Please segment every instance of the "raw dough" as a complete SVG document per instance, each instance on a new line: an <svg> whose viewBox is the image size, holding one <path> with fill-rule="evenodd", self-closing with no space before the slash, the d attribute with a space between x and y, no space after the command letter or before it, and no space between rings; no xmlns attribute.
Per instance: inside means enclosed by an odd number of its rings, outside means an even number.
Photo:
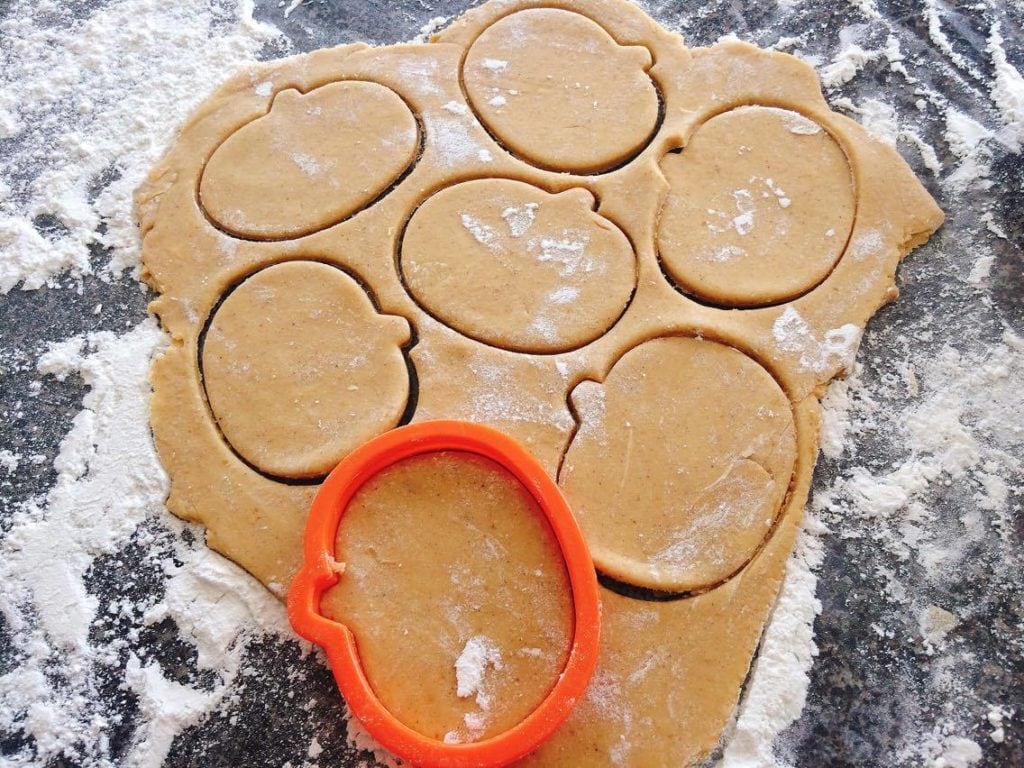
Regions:
<svg viewBox="0 0 1024 768"><path fill-rule="evenodd" d="M816 123L795 112L769 107L742 106L711 118L697 130L684 152L667 154L660 165L671 187L659 224L658 241L659 254L669 275L685 290L706 301L729 306L748 306L789 300L816 286L829 272L846 248L856 208L853 183L845 154L829 133Z"/></svg>
<svg viewBox="0 0 1024 768"><path fill-rule="evenodd" d="M553 686L566 661L572 633L572 603L568 579L555 536L532 498L512 476L493 463L472 455L444 452L408 459L377 475L359 492L343 518L338 532L336 557L346 563L342 580L324 595L323 611L353 628L368 679L384 703L405 724L436 739L479 740L508 729L534 709Z"/></svg>
<svg viewBox="0 0 1024 768"><path fill-rule="evenodd" d="M600 25L580 13L550 8L535 8L509 14L484 30L470 47L461 70L468 100L484 124L508 148L533 164L554 170L593 173L613 167L639 151L655 132L658 118L658 94L647 72L653 63L650 51L640 46L621 47Z"/></svg>
<svg viewBox="0 0 1024 768"><path fill-rule="evenodd" d="M616 226L591 210L597 205L591 193L578 187L555 195L515 180L490 179L466 182L436 193L419 207L409 223L401 243L401 271L410 292L432 315L468 336L503 348L543 353L565 351L578 347L602 335L624 311L636 283L635 257L628 239Z"/></svg>
<svg viewBox="0 0 1024 768"><path fill-rule="evenodd" d="M700 338L670 337L651 340L629 351L616 363L602 385L582 381L571 394L579 422L559 475L559 482L580 522L599 570L631 585L667 592L697 591L715 586L746 564L769 534L787 492L795 461L796 442L791 406L783 391L764 369L733 347Z"/></svg>
<svg viewBox="0 0 1024 768"><path fill-rule="evenodd" d="M200 180L199 199L212 221L230 233L243 237L276 239L302 235L340 221L372 202L410 166L418 150L418 129L413 113L395 92L372 82L349 81L328 84L304 94L292 89L283 90L275 97L268 112L232 134L213 153Z"/></svg>
<svg viewBox="0 0 1024 768"><path fill-rule="evenodd" d="M895 297L894 275L901 257L938 227L943 215L892 148L869 138L859 125L829 110L812 67L794 57L732 41L693 51L624 0L560 0L561 10L538 10L535 0L500 0L470 10L427 45L336 48L253 68L229 81L198 110L138 196L147 280L161 295L152 306L174 341L154 365L153 430L172 484L168 505L175 513L207 524L209 542L281 595L300 561L303 524L314 487L282 483L240 460L217 428L203 397L199 363L200 334L218 303L233 286L277 262L311 258L343 269L373 294L377 315L406 317L413 328L411 419L462 418L488 423L523 441L554 477L563 461L562 483L589 528L595 551L652 559L640 540L668 544L680 521L645 506L615 516L595 503L595 483L575 484L587 474L609 484L619 500L654 498L645 478L688 475L690 531L718 531L698 557L623 577L695 592L679 599L650 601L604 588L602 654L593 683L567 722L524 764L544 766L674 766L698 764L712 752L728 724L777 593L806 498L817 449L818 397L829 380L849 366L862 328L878 307ZM470 288L510 281L476 268L450 272L456 290L445 298L439 283L405 284L403 234L414 213L448 190L480 189L464 206L488 211L489 191L506 183L467 181L508 178L537 190L539 206L565 196L590 223L629 241L633 284L625 305L620 278L556 318L554 338L540 340L505 306L560 290L536 264L489 302ZM331 83L374 82L397 95L421 124L422 155L411 165L409 143L380 144L373 162L387 168L368 194L362 186L299 184L289 202L297 218L285 221L275 208L263 235L230 236L231 227L213 226L196 200L204 165L290 90L301 104ZM770 249L738 262L716 288L719 265L697 275L682 232L705 234L707 214L682 208L681 183L720 209L752 175L765 178L754 224L789 222L788 253ZM249 164L236 187L280 193L279 170L290 162L287 123L275 118L259 161ZM765 491L746 512L716 520L695 515L734 459L738 487ZM373 603L381 623L351 619L355 631L395 639L385 629L432 610L410 588ZM486 254L469 241L459 212L457 227L434 227L422 251L435 267L446 248L463 266ZM596 388L608 399L608 456L585 433L595 422L583 407L579 434L571 405ZM621 488L622 463L611 460L641 429L647 467L631 465ZM460 638L431 657L447 683L469 640ZM385 401L410 378L394 365L375 379ZM661 424L665 447L682 441L671 429L693 428L701 443L685 455L657 444ZM284 403L296 400L295 379L263 380L258 385ZM332 135L322 139L323 158L359 165L360 153L344 154ZM435 732L458 720L459 708L442 708L439 715L418 724ZM496 617L485 636L512 635L522 616ZM332 403L307 402L310 420L337 418ZM798 148L807 146L825 163L808 178ZM496 702L538 690L504 683L493 692ZM407 557L427 570L434 558L427 539ZM380 693L399 704L404 690L378 672ZM516 542L509 563L527 561L533 538ZM450 582L439 572L422 589L441 596ZM718 126L725 126L719 158L705 155ZM694 364L696 349L712 350L719 367ZM718 170L695 186L689 176L706 162ZM486 547L464 553L485 573ZM531 38L517 42L507 31L522 21ZM372 527L358 537L365 547L386 532ZM686 414L687 397L712 407ZM776 265L766 277L755 260L764 257ZM766 167L790 205L768 187ZM544 654L563 646L537 639ZM619 525L634 517L652 530ZM446 493L471 490L453 479ZM590 211L580 189L599 203ZM832 203L816 209L815 194ZM263 219L244 225L253 234Z"/></svg>
<svg viewBox="0 0 1024 768"><path fill-rule="evenodd" d="M200 350L204 386L212 412L225 438L244 460L270 475L297 479L325 475L348 453L372 437L399 424L410 395L407 367L401 348L410 340L410 326L404 318L378 315L365 291L341 269L321 263L300 261L274 265L255 274L232 291L214 313Z"/></svg>

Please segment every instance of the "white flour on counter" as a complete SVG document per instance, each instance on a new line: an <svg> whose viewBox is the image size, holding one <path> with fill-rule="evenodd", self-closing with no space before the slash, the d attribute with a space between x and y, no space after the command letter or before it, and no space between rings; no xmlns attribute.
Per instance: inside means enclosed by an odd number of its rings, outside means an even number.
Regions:
<svg viewBox="0 0 1024 768"><path fill-rule="evenodd" d="M163 505L168 483L153 449L147 420L148 362L165 341L155 322L146 321L121 336L104 331L52 345L36 362L41 376L79 376L90 389L54 463L58 481L46 495L23 504L0 537L0 613L14 643L0 668L0 733L29 736L32 745L4 754L4 766L28 768L64 758L84 768L161 766L176 735L231 707L243 677L246 646L265 635L292 638L282 606L252 578L202 545L202 533L171 517ZM924 570L929 589L914 594L901 574L886 575L893 624L876 629L894 636L910 621L943 664L933 687L953 699L971 696L960 668L971 664L956 635L972 608L938 596L949 575L972 554L969 546L994 535L1008 545L1024 445L1021 339L1007 328L995 345L966 335L962 344L932 349L929 325L950 322L936 310L910 331L921 336L884 336L867 352L891 355L880 383L866 385L861 376L833 385L825 401L823 449L827 459L857 459L857 443L877 430L895 431L906 450L887 466L858 465L818 486L721 763L728 768L787 766L784 733L804 708L816 648L811 627L821 606L815 595L825 533L848 536L847 520L871 521L878 548ZM280 32L253 20L252 0L168 3L161 0L121 0L74 18L64 1L14 2L0 29L0 292L52 284L58 276L98 274L109 281L138 266L138 247L130 196L189 112L220 81L256 57ZM988 32L990 113L978 115L923 87L920 99L941 114L948 127L944 140L959 166L942 167L934 147L909 128L916 119L877 97L857 101L831 94L884 139L917 153L946 190L985 190L997 146L1018 151L1024 139L1024 81L1006 55L1005 33L996 23ZM131 544L149 545L162 588L150 599L107 601L134 631L172 619L209 679L196 685L173 679L125 640L96 640L101 601L89 590L90 571ZM939 722L922 722L894 762L947 768L976 763L1013 717L1011 702L989 701L987 722L967 723L954 711ZM908 76L920 73L892 35L869 45L860 26L829 32L823 75L834 88L857 84L862 73L880 63ZM985 306L995 256L978 251L976 265L953 263L965 244L1006 238L988 209L968 241L950 238L935 257L975 308ZM139 702L137 720L125 757L112 758L108 734L119 724L103 702L103 680L114 673ZM951 49L937 2L927 0L921 9L934 44L954 70L979 79L978 66ZM963 520L938 520L930 509L932 495L955 483L965 488ZM34 459L0 450L0 477L32 463ZM108 264L90 263L92 242L111 249ZM349 738L363 749L376 749L357 723ZM801 53L803 36L785 44L810 60L818 53ZM780 13L798 13L801 0L786 0ZM315 765L321 748L314 737L307 765ZM880 23L868 2L864 19ZM293 17L309 4L290 3ZM1019 576L1004 573L1007 591Z"/></svg>
<svg viewBox="0 0 1024 768"><path fill-rule="evenodd" d="M137 266L137 237L130 197L165 149L183 120L217 83L248 62L276 32L252 19L252 1L170 2L163 0L132 0L111 3L72 23L67 3L57 0L14 3L0 29L0 138L13 143L12 158L4 164L0 196L0 292L5 293L21 281L26 288L36 288L65 273L90 274L89 247L92 242L114 250L104 272L111 274ZM40 233L32 222L41 215L59 221L56 232ZM53 17L66 19L67 24L52 25Z"/></svg>

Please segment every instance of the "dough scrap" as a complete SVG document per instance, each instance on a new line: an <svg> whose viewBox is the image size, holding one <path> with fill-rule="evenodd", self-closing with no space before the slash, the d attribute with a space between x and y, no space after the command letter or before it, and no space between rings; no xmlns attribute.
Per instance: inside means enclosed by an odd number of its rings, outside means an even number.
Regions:
<svg viewBox="0 0 1024 768"><path fill-rule="evenodd" d="M863 327L880 306L896 297L895 272L900 259L941 225L942 214L898 154L828 107L812 67L793 57L733 41L693 50L625 0L494 0L468 11L427 44L383 47L345 46L254 67L230 80L201 106L137 195L146 279L161 296L151 306L174 341L154 364L152 418L155 442L172 482L168 506L177 515L206 524L208 542L282 596L300 561L303 520L316 487L279 482L247 464L227 443L205 402L198 361L202 331L230 288L280 262L311 259L340 268L367 287L381 316L402 316L412 325L410 418L463 418L489 424L523 441L554 478L562 464L565 483L596 461L597 449L573 438L577 423L569 407L600 381L620 418L634 419L652 434L661 415L676 421L687 383L666 381L693 356L674 356L678 345L706 344L734 362L738 378L718 385L728 399L746 387L771 404L784 392L794 431L781 430L777 451L736 463L733 491L759 487L762 471L773 476L766 512L775 520L756 547L752 528L714 539L738 570L690 559L663 572L695 590L679 600L651 601L604 588L601 659L587 694L567 721L523 766L697 765L713 752L732 717L763 628L778 592L806 499L817 450L819 398L826 384L849 366ZM476 180L508 180L568 201L585 190L598 206L585 212L591 223L605 222L628 240L633 261L632 294L618 319L563 316L545 352L499 309L478 301L474 319L455 318L472 303L464 284L450 300L412 295L400 269L404 225L433 197ZM196 198L205 164L289 91L311 95L332 83L372 82L397 95L421 126L422 155L375 195L352 189L324 196L322 187L302 186L295 200L299 225L277 218L264 236L233 237L229 227L213 225ZM734 146L747 118L780 136L751 154L776 163L771 148L817 146L834 168L827 174L839 255L821 249L799 254L814 270L799 269L784 258L771 276L751 277L757 264L737 262L734 283L714 288L711 272L687 286L694 254L671 250L670 197L679 195L679 176L720 124ZM533 43L567 34L602 45L605 56L535 43L527 60L502 32L502 19L523 20L553 4L561 7ZM815 186L801 176L792 181L772 168L773 183L791 202L758 197L804 229ZM476 59L508 61L507 78L521 66L535 78L502 85L485 66L476 91L460 82ZM459 658L490 658L488 645L474 635L446 647L442 667L449 687ZM588 85L596 99L578 128L566 123L549 82L581 99ZM665 402L648 403L617 383L636 355L651 379L636 391L657 391ZM702 468L723 460L714 447L729 444L729 425L708 425ZM393 625L423 608L412 595L378 605ZM734 151L722 157L721 178L763 176ZM272 166L247 166L253 188L279 190ZM665 451L651 470L666 476L687 467L686 458ZM713 200L732 201L733 183L714 186L715 176L697 191ZM853 210L844 243L841 188L852 177ZM294 400L296 382L259 382L283 402ZM625 531L608 550L638 553L636 531ZM317 208L342 198L361 201L347 214ZM438 574L421 585L442 595L447 576ZM510 617L480 635L512 631L519 617ZM507 287L512 295L537 295L537 285ZM450 244L451 231L437 229L437 252ZM528 689L501 684L496 700ZM638 474L624 495L647 493ZM403 696L400 688L381 681L381 695ZM706 377L690 372L698 390L711 391ZM651 531L653 538L671 542L669 526ZM689 511L710 509L698 491ZM503 53L484 50L488 30ZM517 112L519 103L542 105L528 116ZM641 509L642 518L656 524L659 510ZM355 631L369 632L377 626L355 620ZM793 248L820 240L813 230ZM569 71L582 88L564 89ZM581 486L569 493L593 496L593 488ZM420 726L440 733L441 719ZM783 170L802 166L790 155ZM492 86L520 92L495 95ZM384 395L393 379L381 376ZM327 156L338 147L324 139Z"/></svg>

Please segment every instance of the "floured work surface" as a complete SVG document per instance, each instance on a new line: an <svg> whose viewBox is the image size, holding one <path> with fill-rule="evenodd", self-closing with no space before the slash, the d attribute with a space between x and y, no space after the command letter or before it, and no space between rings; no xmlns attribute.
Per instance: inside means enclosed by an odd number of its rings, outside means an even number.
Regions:
<svg viewBox="0 0 1024 768"><path fill-rule="evenodd" d="M604 579L602 659L587 696L564 726L526 762L539 765L673 765L698 763L714 749L729 722L797 531L817 448L818 395L850 362L865 323L895 292L897 261L941 224L942 215L894 151L827 107L812 69L794 58L731 41L694 51L621 0L595 0L550 7L528 2L489 3L466 14L429 44L329 49L242 73L202 105L138 196L147 278L161 295L152 307L176 342L154 365L153 425L160 455L172 478L171 511L206 524L209 544L247 569L280 596L299 563L304 517L319 477L365 439L407 421L454 417L489 424L521 440L558 480L578 517ZM339 601L336 617L383 644L403 642L386 634L453 591L450 569L416 570L439 549L408 509L388 531L414 568L393 577L393 600L374 605L372 625L357 608ZM523 622L510 612L483 641L471 624L451 622L443 711L462 715L466 727L451 738L476 739L489 725L464 709L457 671L467 651L485 671L518 649L492 643ZM496 535L466 538L466 577L483 578ZM510 568L526 568L539 544L521 530L502 541ZM371 669L371 682L384 699L402 692ZM450 492L473 488L472 472L453 471ZM560 638L537 638L532 648L553 658ZM513 700L524 690L507 683L485 696ZM383 532L370 526L361 546Z"/></svg>

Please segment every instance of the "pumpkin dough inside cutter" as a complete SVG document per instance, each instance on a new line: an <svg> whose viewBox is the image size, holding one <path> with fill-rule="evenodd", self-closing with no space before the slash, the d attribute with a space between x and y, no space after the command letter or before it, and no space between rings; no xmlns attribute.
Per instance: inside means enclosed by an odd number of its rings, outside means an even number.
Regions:
<svg viewBox="0 0 1024 768"><path fill-rule="evenodd" d="M508 14L485 29L469 47L462 64L461 77L467 100L486 130L509 152L540 168L580 174L599 174L621 166L641 152L657 132L662 118L661 96L648 71L654 63L650 50L640 45L621 46L599 23L578 12L555 8L532 8Z"/></svg>
<svg viewBox="0 0 1024 768"><path fill-rule="evenodd" d="M335 559L345 563L344 576L322 596L321 608L325 616L346 625L355 635L363 668L380 701L402 722L427 737L459 743L482 740L503 732L524 719L551 690L566 664L573 634L572 594L560 548L549 524L526 489L503 467L476 454L441 450L403 460L376 474L357 492L341 520L336 539Z"/></svg>
<svg viewBox="0 0 1024 768"><path fill-rule="evenodd" d="M573 390L572 401L579 426L567 449L558 480L583 529L598 569L605 575L642 589L675 593L701 592L722 583L747 564L770 534L788 491L796 460L795 426L789 399L774 378L761 365L732 346L707 339L675 336L652 339L628 351L615 363L602 384L584 380Z"/></svg>
<svg viewBox="0 0 1024 768"><path fill-rule="evenodd" d="M795 111L763 106L743 106L718 114L700 125L685 148L666 154L660 164L670 188L659 222L657 244L663 268L670 280L690 295L711 304L732 307L762 306L792 300L817 286L827 277L845 250L853 225L856 207L855 185L846 155L837 140L820 125Z"/></svg>
<svg viewBox="0 0 1024 768"><path fill-rule="evenodd" d="M243 461L270 477L291 480L323 477L352 449L402 422L411 396L410 363L404 354L413 337L406 318L378 313L371 298L358 281L339 268L319 262L291 261L269 266L245 279L226 295L212 313L199 347L200 370L210 412L227 443Z"/></svg>
<svg viewBox="0 0 1024 768"><path fill-rule="evenodd" d="M203 170L198 189L200 205L211 222L229 234L247 239L274 240L300 237L337 223L372 205L410 172L421 150L422 133L411 107L394 91L378 83L343 79L303 93L293 88L277 92L267 113L235 130L214 151Z"/></svg>
<svg viewBox="0 0 1024 768"><path fill-rule="evenodd" d="M457 184L437 192L416 208L401 237L399 266L405 287L417 303L437 319L466 336L503 349L546 354L570 351L602 336L624 313L632 297L636 282L636 258L629 240L617 226L596 212L597 201L591 192L577 187L555 194L513 179L478 179Z"/></svg>

